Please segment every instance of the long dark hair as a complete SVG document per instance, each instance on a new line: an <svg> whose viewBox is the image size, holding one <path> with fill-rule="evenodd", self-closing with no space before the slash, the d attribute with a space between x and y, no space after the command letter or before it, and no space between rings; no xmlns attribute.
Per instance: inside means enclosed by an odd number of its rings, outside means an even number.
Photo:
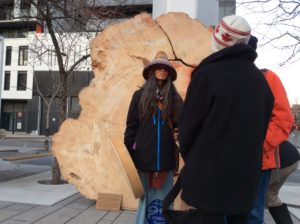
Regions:
<svg viewBox="0 0 300 224"><path fill-rule="evenodd" d="M157 108L157 93L156 91L158 87L157 81L153 69L149 73L148 80L143 84L141 96L139 102L139 119L151 119L155 115ZM171 119L171 121L177 123L178 121L181 108L183 101L181 97L178 93L171 79L170 74L162 88L162 99L161 103L164 105L164 109L162 111L162 119Z"/></svg>

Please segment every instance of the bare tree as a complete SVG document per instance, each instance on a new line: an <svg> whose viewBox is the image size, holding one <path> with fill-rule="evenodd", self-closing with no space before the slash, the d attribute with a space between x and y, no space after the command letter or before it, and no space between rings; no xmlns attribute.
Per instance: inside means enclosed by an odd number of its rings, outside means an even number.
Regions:
<svg viewBox="0 0 300 224"><path fill-rule="evenodd" d="M285 57L282 61L280 65L284 65L287 63L293 63L297 62L300 58L300 1L290 0L237 0L237 10L242 8L246 15L249 14L256 17L259 20L254 28L254 30L260 33L263 38L260 43L260 45L272 45L272 47L282 50Z"/></svg>
<svg viewBox="0 0 300 224"><path fill-rule="evenodd" d="M10 8L11 0L0 0L0 13L12 10L9 15L10 19L20 19L30 21L34 20L42 33L37 33L35 40L40 49L32 48L39 54L39 58L51 52L55 55L57 68L58 66L59 79L58 86L53 87L53 96L59 97L60 105L60 124L66 119L67 101L67 78L85 61L90 57L89 50L86 48L74 53L75 46L80 46L81 39L91 40L97 32L101 31L104 27L113 22L115 18L122 18L126 13L120 6L126 2L126 0L116 0L114 6L102 5L98 3L102 1L90 0L36 0L20 0L14 1L18 4L13 7L19 9L18 13ZM52 183L56 184L60 183L61 179L59 168L56 158L54 158L54 162L52 168ZM44 100L50 109L53 98L50 98L50 101ZM50 39L51 44L45 43L44 39ZM124 9L128 12L133 9L127 7Z"/></svg>
<svg viewBox="0 0 300 224"><path fill-rule="evenodd" d="M48 151L50 150L49 136L50 132L50 127L49 123L50 119L50 114L51 108L53 101L57 96L59 91L59 84L55 85L49 85L50 90L47 95L45 92L44 94L43 90L40 89L38 78L34 72L33 78L34 80L34 86L35 84L34 90L38 92L38 94L42 97L43 101L43 102L46 106L46 124L45 126L46 132L45 134L46 138L44 146L45 150ZM50 70L47 75L48 77L47 76L48 82L50 79L52 83L54 82L58 82L58 81L54 73Z"/></svg>

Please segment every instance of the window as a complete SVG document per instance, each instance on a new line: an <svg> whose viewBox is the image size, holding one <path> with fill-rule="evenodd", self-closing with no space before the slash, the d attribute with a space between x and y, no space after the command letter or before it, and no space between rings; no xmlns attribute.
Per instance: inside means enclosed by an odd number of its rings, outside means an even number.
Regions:
<svg viewBox="0 0 300 224"><path fill-rule="evenodd" d="M28 63L28 46L20 46L19 49L19 62L18 64L22 66L26 66Z"/></svg>
<svg viewBox="0 0 300 224"><path fill-rule="evenodd" d="M27 0L21 0L20 2L20 6L21 10L27 10L31 8L31 1Z"/></svg>
<svg viewBox="0 0 300 224"><path fill-rule="evenodd" d="M220 19L224 17L225 16L235 14L235 8L236 10L235 4L236 6L236 1L232 0L220 0L219 3L219 17Z"/></svg>
<svg viewBox="0 0 300 224"><path fill-rule="evenodd" d="M3 31L1 28L0 32L0 36L4 37L5 38L15 38L15 32L7 29L3 29Z"/></svg>
<svg viewBox="0 0 300 224"><path fill-rule="evenodd" d="M33 27L28 27L30 28L23 28L15 29L11 28L7 29L2 29L1 27L0 31L0 35L4 37L5 38L24 38L28 37L28 33L35 30ZM1 0L0 1L1 3Z"/></svg>
<svg viewBox="0 0 300 224"><path fill-rule="evenodd" d="M0 20L9 20L13 19L13 11L14 7L13 2L5 1L0 1L0 6L1 6L0 10L1 10L0 16Z"/></svg>
<svg viewBox="0 0 300 224"><path fill-rule="evenodd" d="M6 49L6 56L5 65L11 65L11 61L12 51L12 47L11 46L7 46Z"/></svg>
<svg viewBox="0 0 300 224"><path fill-rule="evenodd" d="M18 29L16 32L16 37L19 38L26 38L28 35L28 29L24 28L26 29Z"/></svg>
<svg viewBox="0 0 300 224"><path fill-rule="evenodd" d="M22 91L26 90L27 84L27 72L25 71L20 71L18 72L17 85L17 90L22 90Z"/></svg>
<svg viewBox="0 0 300 224"><path fill-rule="evenodd" d="M4 84L4 90L10 90L10 71L5 71Z"/></svg>
<svg viewBox="0 0 300 224"><path fill-rule="evenodd" d="M81 107L79 103L79 98L76 96L72 97L71 98L71 110L74 111L80 111L81 109Z"/></svg>

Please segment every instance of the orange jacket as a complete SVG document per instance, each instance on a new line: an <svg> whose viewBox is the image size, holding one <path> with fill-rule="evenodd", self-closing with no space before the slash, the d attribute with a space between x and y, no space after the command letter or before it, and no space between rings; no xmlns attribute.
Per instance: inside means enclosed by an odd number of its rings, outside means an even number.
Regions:
<svg viewBox="0 0 300 224"><path fill-rule="evenodd" d="M272 111L272 115L269 124L265 140L263 146L263 160L262 169L265 170L274 168L279 167L279 157L278 150L278 145L288 138L289 134L294 123L294 120L287 97L286 91L279 78L276 74L269 70L267 70L264 73L267 81L272 92L274 97L274 107Z"/></svg>

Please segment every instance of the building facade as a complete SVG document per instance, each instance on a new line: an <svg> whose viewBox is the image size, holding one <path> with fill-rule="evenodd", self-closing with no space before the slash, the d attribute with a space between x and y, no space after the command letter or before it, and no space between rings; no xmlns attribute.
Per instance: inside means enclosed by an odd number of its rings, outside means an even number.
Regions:
<svg viewBox="0 0 300 224"><path fill-rule="evenodd" d="M26 21L19 18L23 16L32 16L30 5L26 4L28 2L21 0L7 0L2 3L0 7L0 36L4 37L4 48L3 63L1 77L1 128L9 130L13 130L25 131L26 109L27 102L32 98L32 89L26 87L32 87L32 71L29 67L28 58L28 53L30 37L30 34L36 32L37 27L41 27L35 19L27 19ZM15 7L16 4L20 7Z"/></svg>
<svg viewBox="0 0 300 224"><path fill-rule="evenodd" d="M1 110L0 123L0 127L9 131L16 132L23 132L41 134L45 134L46 126L46 117L48 106L48 102L53 98L50 111L49 122L50 134L55 133L59 127L59 94L55 93L55 86L58 86L59 74L56 54L53 45L50 35L45 24L35 17L37 13L33 5L28 3L28 0L5 0L5 4L0 5L0 35L4 38L0 44L0 50L2 65L0 60L0 77L1 89L0 93L1 101L0 106ZM91 19L85 23L84 32L68 32L57 34L61 40L60 47L64 49L65 54L64 59L64 65L67 69L79 59L83 56L89 54L89 42L95 36L96 32L99 28L94 24L99 24L99 18L95 17L88 17ZM108 10L112 13L107 14L105 19L101 26L105 26L110 22L129 18L141 12L145 12L152 13L153 0L128 0L125 4L121 5L119 0L112 1L98 0L92 10ZM80 113L80 107L78 98L78 94L83 87L88 86L93 76L91 69L91 61L88 59L78 65L74 71L68 76L67 83L67 117L77 118ZM213 0L215 5L218 2L218 12L232 14L235 9L235 1L219 1ZM187 0L185 4L193 0ZM221 18L224 15L218 14Z"/></svg>

